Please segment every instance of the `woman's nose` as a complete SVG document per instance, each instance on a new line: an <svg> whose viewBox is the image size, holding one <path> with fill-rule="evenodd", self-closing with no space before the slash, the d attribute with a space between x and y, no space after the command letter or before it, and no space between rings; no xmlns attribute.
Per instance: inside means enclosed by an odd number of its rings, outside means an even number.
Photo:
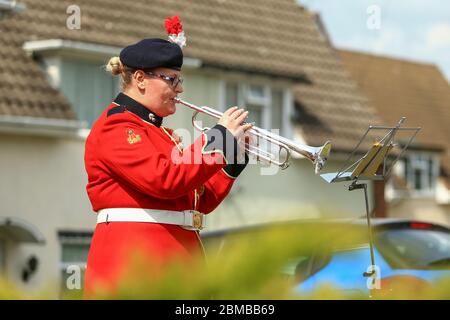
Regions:
<svg viewBox="0 0 450 320"><path fill-rule="evenodd" d="M185 90L184 89L182 84L178 84L176 88L175 89L175 90L177 93L181 93Z"/></svg>

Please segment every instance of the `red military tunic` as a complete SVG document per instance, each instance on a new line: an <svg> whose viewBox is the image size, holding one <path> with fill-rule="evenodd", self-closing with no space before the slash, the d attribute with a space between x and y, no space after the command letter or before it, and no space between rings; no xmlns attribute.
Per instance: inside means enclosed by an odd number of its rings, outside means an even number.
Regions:
<svg viewBox="0 0 450 320"><path fill-rule="evenodd" d="M159 209L180 211L194 209L206 214L214 210L230 191L235 178L243 169L237 169L238 173L228 170L223 152L219 149L206 151L208 137L204 133L190 146L183 150L177 149L177 144L171 130L160 126L162 119L131 98L121 93L116 99L102 114L93 126L86 142L85 151L85 165L88 176L87 192L94 211L107 208L134 208ZM201 246L197 232L188 230L176 225L136 222L111 222L97 224L94 234L88 258L85 280L85 292L89 295L97 286L112 291L122 276L127 276L127 266L133 253L138 252L153 262L163 264L175 258L189 259L201 253Z"/></svg>

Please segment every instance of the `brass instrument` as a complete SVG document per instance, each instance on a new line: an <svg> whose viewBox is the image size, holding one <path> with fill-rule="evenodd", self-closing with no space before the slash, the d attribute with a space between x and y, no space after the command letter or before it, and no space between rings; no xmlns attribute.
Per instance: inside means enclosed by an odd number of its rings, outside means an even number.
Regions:
<svg viewBox="0 0 450 320"><path fill-rule="evenodd" d="M331 148L331 143L328 141L320 147L313 147L297 143L281 136L260 128L254 126L249 130L247 132L253 141L256 136L258 141L262 140L267 141L266 146L272 144L278 146L279 150L279 155L281 155L283 149L285 155L283 160L278 160L274 154L259 147L251 144L245 144L244 148L248 153L253 155L259 160L265 161L279 166L283 170L289 166L289 161L292 150L293 151L306 157L312 162L315 168L315 173L318 174L325 164L328 158ZM202 113L217 119L221 118L223 113L207 106L197 106L177 98L176 97L175 102L186 106L194 110L192 121L193 127L202 132L208 129L199 127L195 122L198 114Z"/></svg>

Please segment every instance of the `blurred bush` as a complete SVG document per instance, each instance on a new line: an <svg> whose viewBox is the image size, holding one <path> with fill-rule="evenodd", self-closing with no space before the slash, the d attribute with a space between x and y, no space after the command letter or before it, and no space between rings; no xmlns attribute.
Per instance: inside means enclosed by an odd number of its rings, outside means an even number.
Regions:
<svg viewBox="0 0 450 320"><path fill-rule="evenodd" d="M200 258L187 265L182 263L173 263L157 276L152 271L152 266L138 257L134 259L127 276L113 295L106 292L99 292L91 298L102 299L370 299L450 299L450 278L425 286L409 281L391 284L388 290L375 291L371 297L361 294L349 294L329 285L318 287L313 293L307 294L296 293L292 290L298 279L284 275L281 271L289 260L301 256L307 256L321 248L325 253L334 248L347 246L355 243L367 241L367 234L360 228L321 225L304 227L293 224L288 226L285 224L233 234L207 243L208 258L206 262ZM0 281L0 299L10 299L45 298L45 295L30 296L20 292L10 284ZM82 299L82 292L74 290L63 293L63 299Z"/></svg>

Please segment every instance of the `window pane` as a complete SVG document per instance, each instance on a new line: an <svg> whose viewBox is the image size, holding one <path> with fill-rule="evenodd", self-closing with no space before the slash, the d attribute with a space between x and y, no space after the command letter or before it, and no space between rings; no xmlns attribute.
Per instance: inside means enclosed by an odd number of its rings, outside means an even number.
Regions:
<svg viewBox="0 0 450 320"><path fill-rule="evenodd" d="M254 85L250 85L248 88L248 94L253 98L263 98L265 97L264 88L263 86Z"/></svg>
<svg viewBox="0 0 450 320"><path fill-rule="evenodd" d="M227 83L226 86L226 95L225 108L227 109L232 106L237 106L238 104L238 88L237 84L233 84Z"/></svg>
<svg viewBox="0 0 450 320"><path fill-rule="evenodd" d="M283 95L281 90L273 90L272 94L271 115L271 128L269 129L279 129L281 134L282 130L283 108Z"/></svg>
<svg viewBox="0 0 450 320"><path fill-rule="evenodd" d="M67 290L78 289L77 286L80 285L80 290L84 282L84 274L92 237L92 233L88 232L82 232L60 231L59 234L59 238L61 246L61 259L60 263L61 281L61 293L63 293ZM66 282L70 276L69 284Z"/></svg>
<svg viewBox="0 0 450 320"><path fill-rule="evenodd" d="M432 157L430 157L428 161L428 176L429 188L432 189L434 188L435 184L434 167L434 162Z"/></svg>
<svg viewBox="0 0 450 320"><path fill-rule="evenodd" d="M414 188L417 190L422 190L422 187L423 189L421 178L422 180L422 170L418 169L415 169L414 172Z"/></svg>
<svg viewBox="0 0 450 320"><path fill-rule="evenodd" d="M90 245L88 244L63 244L62 249L62 261L63 263L78 262L86 262L89 250Z"/></svg>
<svg viewBox="0 0 450 320"><path fill-rule="evenodd" d="M68 232L61 231L59 234L59 238L61 245L61 263L72 263L74 262L79 263L79 262L86 263L88 254L92 237L92 234L88 232Z"/></svg>
<svg viewBox="0 0 450 320"><path fill-rule="evenodd" d="M263 107L258 105L249 104L245 106L245 108L248 112L249 111L248 119L245 121L250 122L255 122L255 125L259 127L262 127L263 125Z"/></svg>
<svg viewBox="0 0 450 320"><path fill-rule="evenodd" d="M60 90L66 96L76 112L78 119L83 121L87 121L90 127L95 120L96 120L103 110L105 110L117 94L119 90L118 82L120 77L114 77L107 73L102 67L103 61L98 63L77 59L66 58L62 61L61 70L61 81Z"/></svg>
<svg viewBox="0 0 450 320"><path fill-rule="evenodd" d="M393 268L423 268L443 266L448 265L448 254L450 250L450 235L446 232L439 230L433 230L394 229L377 233L376 241L379 245L377 246L383 256Z"/></svg>

